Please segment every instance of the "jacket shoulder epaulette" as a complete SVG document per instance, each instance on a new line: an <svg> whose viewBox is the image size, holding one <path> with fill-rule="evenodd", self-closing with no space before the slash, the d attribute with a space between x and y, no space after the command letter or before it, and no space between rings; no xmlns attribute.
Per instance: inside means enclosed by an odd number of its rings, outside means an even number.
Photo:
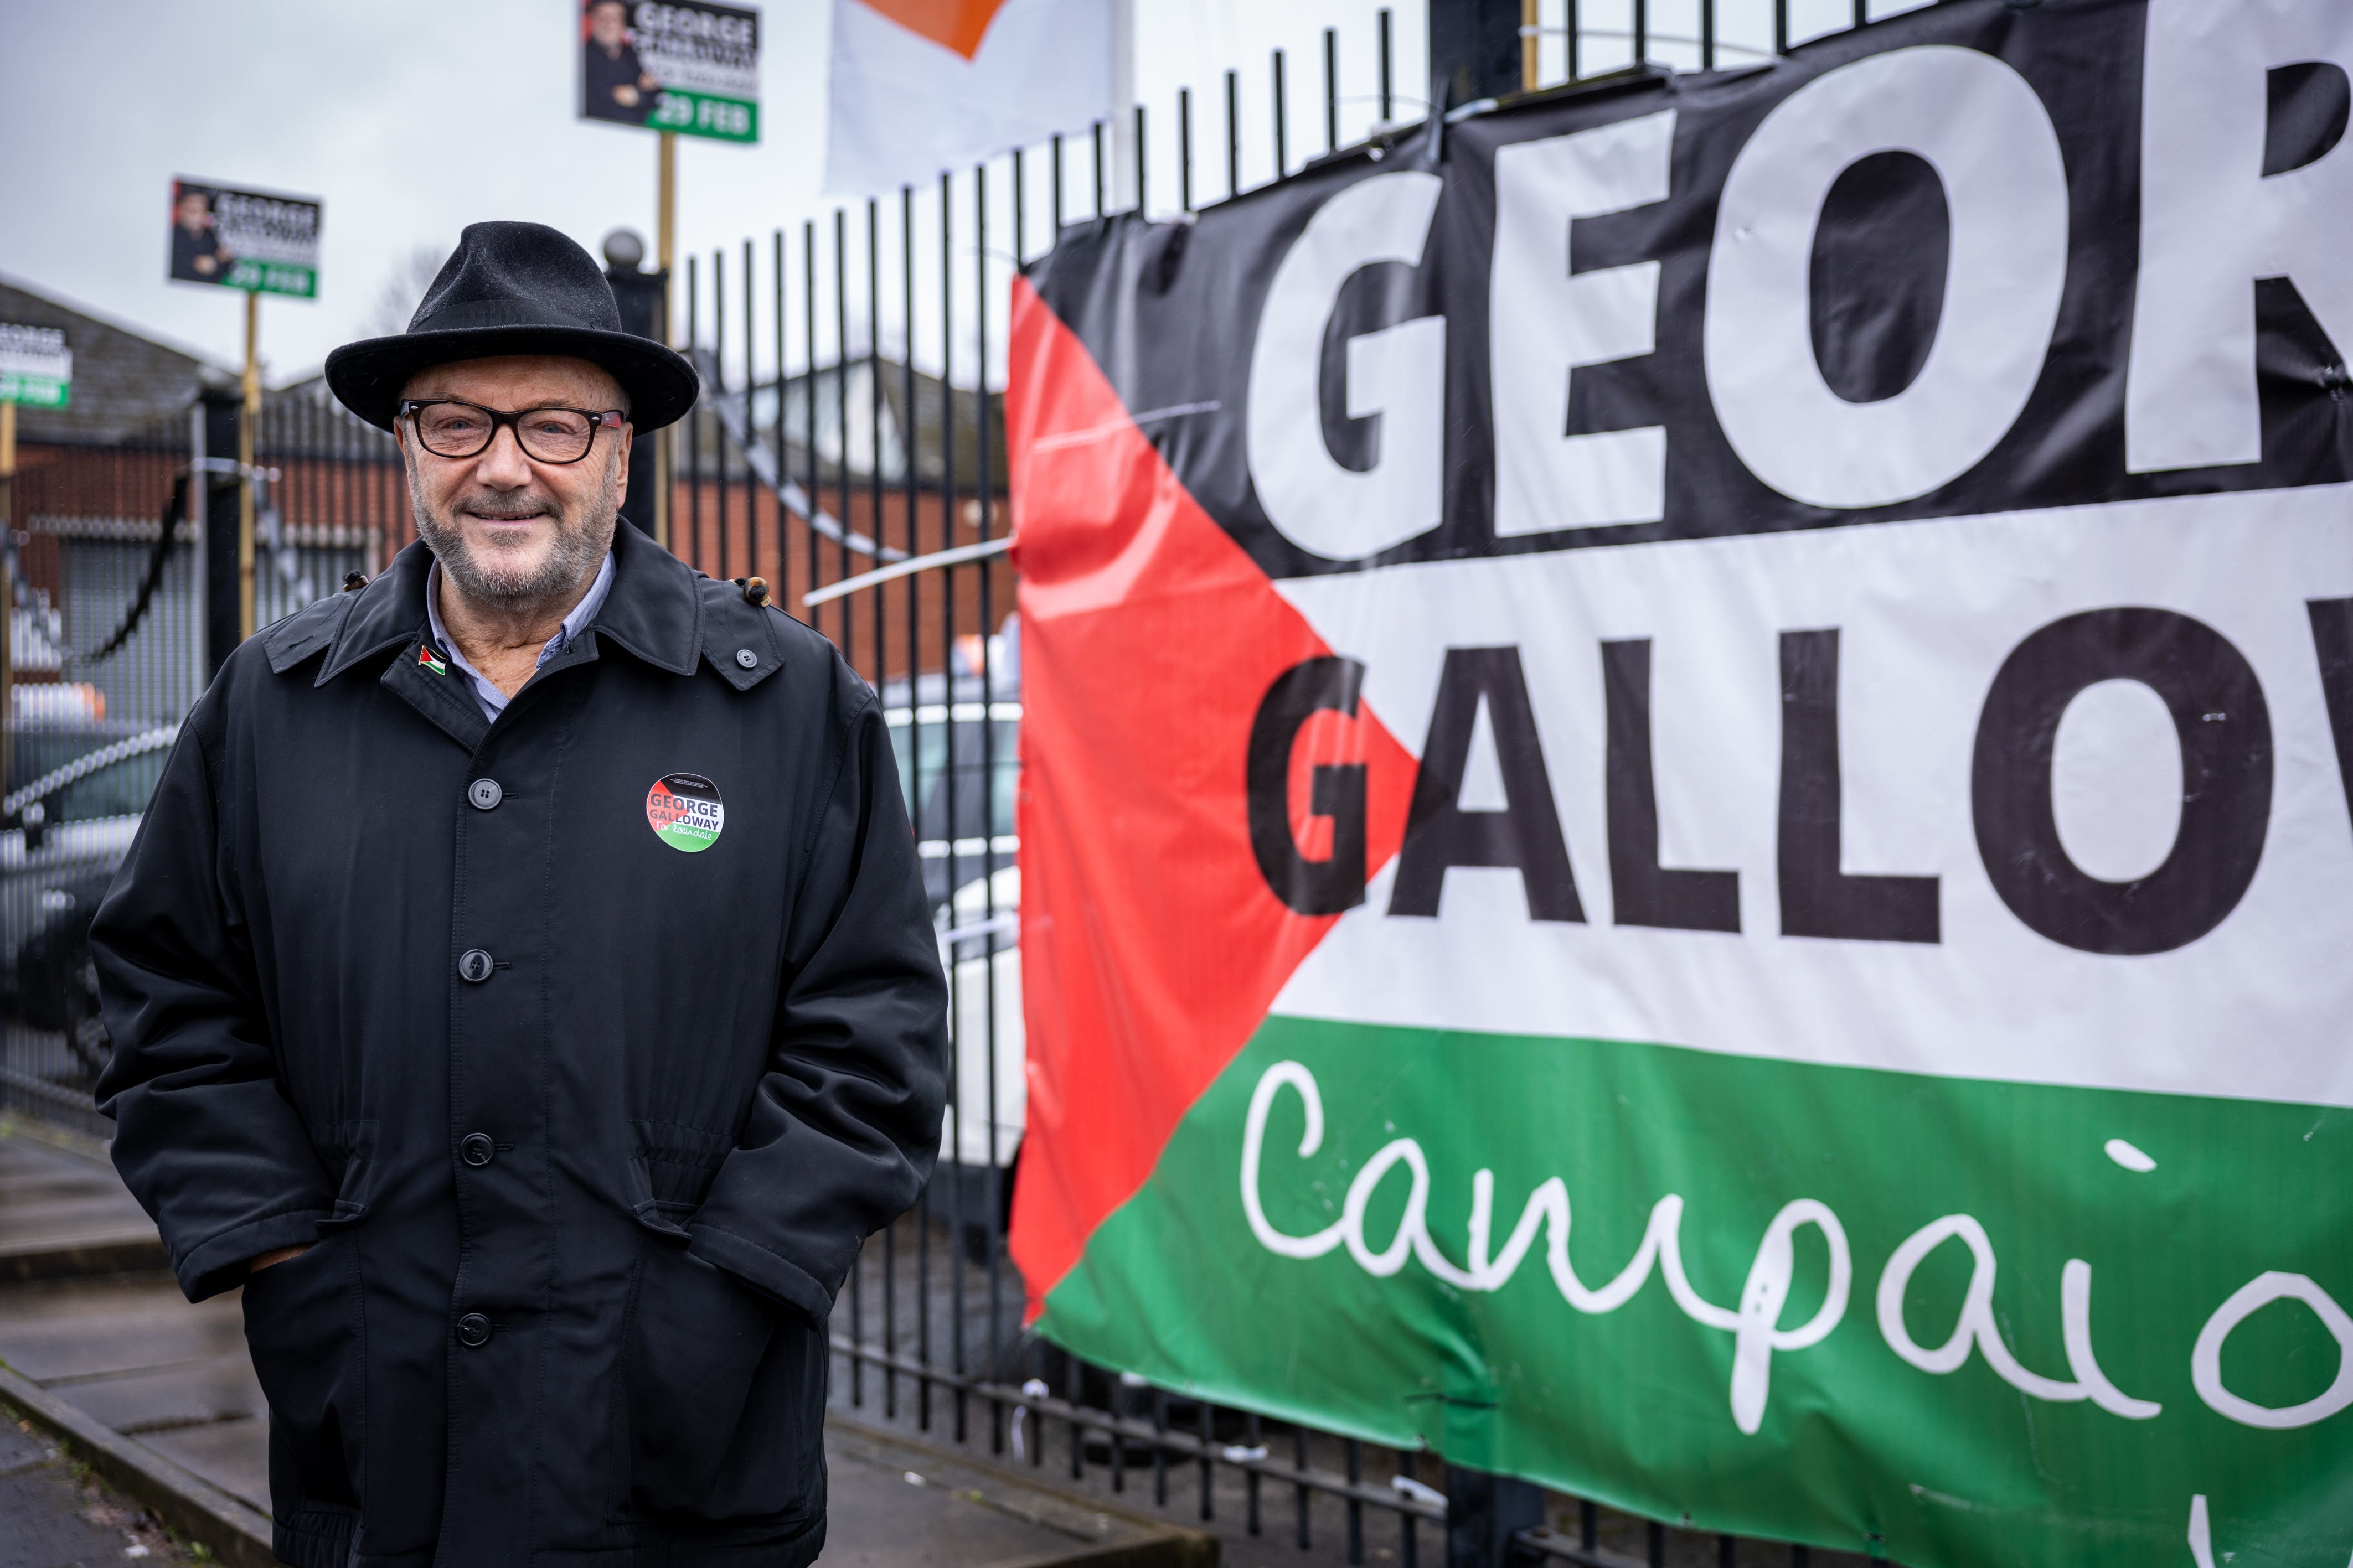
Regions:
<svg viewBox="0 0 2353 1568"><path fill-rule="evenodd" d="M799 639L790 634L804 629L767 601L753 603L741 584L726 581L701 577L696 584L702 601L701 627L703 657L712 668L739 690L747 690L764 681L792 658Z"/></svg>

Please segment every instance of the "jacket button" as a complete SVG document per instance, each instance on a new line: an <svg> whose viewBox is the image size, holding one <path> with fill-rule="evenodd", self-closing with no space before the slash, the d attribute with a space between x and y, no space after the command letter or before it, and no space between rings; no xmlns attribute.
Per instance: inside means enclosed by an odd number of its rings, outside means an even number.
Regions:
<svg viewBox="0 0 2353 1568"><path fill-rule="evenodd" d="M494 779L485 777L474 780L469 787L469 799L476 808L486 811L495 808L502 800L502 786Z"/></svg>
<svg viewBox="0 0 2353 1568"><path fill-rule="evenodd" d="M752 650L746 647L736 650L735 657L736 661L742 668L748 669L755 668L758 663L758 656Z"/></svg>
<svg viewBox="0 0 2353 1568"><path fill-rule="evenodd" d="M493 1141L487 1134L477 1132L467 1136L460 1144L461 1157L467 1165L478 1168L490 1165L494 1158L495 1147Z"/></svg>
<svg viewBox="0 0 2353 1568"><path fill-rule="evenodd" d="M489 1320L480 1313L468 1313L461 1317L457 1323L457 1336L460 1343L468 1348L479 1348L487 1343L491 1336L492 1329Z"/></svg>
<svg viewBox="0 0 2353 1568"><path fill-rule="evenodd" d="M469 950L462 954L459 965L459 971L462 978L470 983L480 983L488 979L494 967L491 956L486 952L478 948Z"/></svg>

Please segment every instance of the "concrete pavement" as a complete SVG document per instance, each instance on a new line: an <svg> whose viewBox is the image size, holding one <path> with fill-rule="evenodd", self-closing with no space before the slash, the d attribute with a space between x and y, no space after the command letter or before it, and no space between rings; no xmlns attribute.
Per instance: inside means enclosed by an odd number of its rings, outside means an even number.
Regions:
<svg viewBox="0 0 2353 1568"><path fill-rule="evenodd" d="M19 1416L0 1421L0 1568L94 1568L98 1564L143 1561L149 1563L186 1563L196 1560L171 1542L142 1509L87 1476L76 1474L71 1459L29 1421Z"/></svg>

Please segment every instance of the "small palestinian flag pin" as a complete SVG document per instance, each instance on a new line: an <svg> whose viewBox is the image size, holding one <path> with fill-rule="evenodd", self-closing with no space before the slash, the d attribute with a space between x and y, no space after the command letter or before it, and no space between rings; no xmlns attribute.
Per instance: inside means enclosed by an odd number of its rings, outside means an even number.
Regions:
<svg viewBox="0 0 2353 1568"><path fill-rule="evenodd" d="M418 663L429 672L438 676L445 676L448 673L449 666L437 652L430 642L420 644Z"/></svg>

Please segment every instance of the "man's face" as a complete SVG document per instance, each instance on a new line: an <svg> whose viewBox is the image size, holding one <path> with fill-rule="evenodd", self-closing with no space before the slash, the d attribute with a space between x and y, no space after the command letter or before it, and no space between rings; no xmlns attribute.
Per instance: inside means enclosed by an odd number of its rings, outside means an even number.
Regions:
<svg viewBox="0 0 2353 1568"><path fill-rule="evenodd" d="M489 605L524 605L579 585L610 547L627 481L629 428L598 428L590 453L574 464L547 464L525 454L511 428L500 428L488 448L473 458L451 460L422 449L410 421L402 420L397 430L408 463L413 510L419 531L448 576L467 597ZM549 356L516 356L455 363L419 372L402 391L404 399L453 398L502 412L558 405L592 413L626 406L617 384L607 372L583 360Z"/></svg>
<svg viewBox="0 0 2353 1568"><path fill-rule="evenodd" d="M192 233L200 233L206 226L208 215L205 196L192 194L181 197L176 206L176 216L179 225Z"/></svg>
<svg viewBox="0 0 2353 1568"><path fill-rule="evenodd" d="M590 14L592 36L598 46L610 53L617 53L626 38L626 11L619 0L604 0L592 7Z"/></svg>

